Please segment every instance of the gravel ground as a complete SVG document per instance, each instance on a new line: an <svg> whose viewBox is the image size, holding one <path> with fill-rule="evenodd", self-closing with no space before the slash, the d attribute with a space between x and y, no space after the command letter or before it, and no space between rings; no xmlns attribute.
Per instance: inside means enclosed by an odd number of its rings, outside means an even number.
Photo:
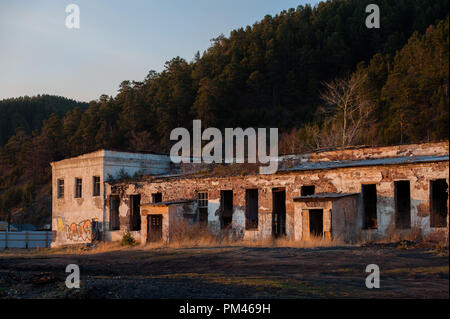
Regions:
<svg viewBox="0 0 450 319"><path fill-rule="evenodd" d="M440 255L433 251L422 249L398 249L394 246L368 247L290 248L223 247L219 248L142 249L136 248L104 252L61 253L56 254L49 251L38 252L31 250L0 252L0 298L219 298L444 298L449 299L449 264L448 254ZM68 289L65 285L66 276L65 269L68 264L80 265L81 279L81 289ZM380 267L381 288L369 289L365 287L366 269L367 264L376 264Z"/></svg>

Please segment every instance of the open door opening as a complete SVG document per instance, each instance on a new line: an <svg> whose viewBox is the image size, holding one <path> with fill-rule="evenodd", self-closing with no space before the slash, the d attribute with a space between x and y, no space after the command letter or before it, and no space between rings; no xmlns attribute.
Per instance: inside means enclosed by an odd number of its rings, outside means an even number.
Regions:
<svg viewBox="0 0 450 319"><path fill-rule="evenodd" d="M363 201L364 221L364 229L375 229L378 227L377 214L377 193L375 184L367 184L362 186L362 197Z"/></svg>
<svg viewBox="0 0 450 319"><path fill-rule="evenodd" d="M140 231L141 229L140 205L140 203L141 195L130 195L130 211L131 215L130 226L131 231Z"/></svg>
<svg viewBox="0 0 450 319"><path fill-rule="evenodd" d="M221 215L221 229L224 229L230 227L232 223L233 209L233 191L231 190L222 190L221 193L221 206L222 210Z"/></svg>
<svg viewBox="0 0 450 319"><path fill-rule="evenodd" d="M309 215L310 223L309 221L310 229L310 236L313 237L317 237L322 238L323 236L323 209L313 209L309 210Z"/></svg>
<svg viewBox="0 0 450 319"><path fill-rule="evenodd" d="M245 197L246 201L245 214L245 229L248 230L257 230L258 228L258 189L246 189L246 193Z"/></svg>
<svg viewBox="0 0 450 319"><path fill-rule="evenodd" d="M410 186L410 181L394 181L395 197L395 209L396 207L395 225L397 229L409 229L411 226L411 209Z"/></svg>
<svg viewBox="0 0 450 319"><path fill-rule="evenodd" d="M120 219L119 215L120 197L119 195L111 195L110 198L110 223L109 228L111 231L120 230Z"/></svg>
<svg viewBox="0 0 450 319"><path fill-rule="evenodd" d="M148 215L147 218L147 242L157 242L161 241L162 237L162 215Z"/></svg>
<svg viewBox="0 0 450 319"><path fill-rule="evenodd" d="M430 221L430 227L446 227L447 225L448 205L447 207L448 195L448 187L447 183L445 179L440 179L436 180L430 181L430 204L431 208Z"/></svg>
<svg viewBox="0 0 450 319"><path fill-rule="evenodd" d="M272 225L272 233L275 238L282 236L286 234L286 204L285 206L286 198L285 188L274 188L272 191L273 202Z"/></svg>

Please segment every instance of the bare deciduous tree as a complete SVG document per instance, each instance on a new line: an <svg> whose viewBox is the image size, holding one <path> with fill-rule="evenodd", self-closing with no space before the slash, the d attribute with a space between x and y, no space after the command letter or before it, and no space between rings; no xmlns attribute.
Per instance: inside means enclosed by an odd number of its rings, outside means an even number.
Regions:
<svg viewBox="0 0 450 319"><path fill-rule="evenodd" d="M338 135L340 140L339 142L340 146L348 146L352 144L362 128L368 124L369 117L374 107L374 105L363 87L366 75L361 72L356 72L350 76L343 78L339 78L324 84L326 90L321 94L321 98L327 106L322 110L330 116L328 126L334 130Z"/></svg>

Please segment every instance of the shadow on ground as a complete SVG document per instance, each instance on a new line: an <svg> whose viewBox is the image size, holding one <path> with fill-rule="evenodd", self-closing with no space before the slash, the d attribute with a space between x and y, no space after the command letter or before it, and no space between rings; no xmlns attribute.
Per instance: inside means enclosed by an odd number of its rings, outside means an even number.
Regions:
<svg viewBox="0 0 450 319"><path fill-rule="evenodd" d="M431 251L415 249L401 250L391 247L366 247L296 248L220 247L222 248L135 249L89 254L54 254L24 251L3 253L0 258L0 298L280 298L449 298L449 275L448 256L440 256ZM65 269L68 264L80 265L81 277L81 289L68 289L65 285ZM378 264L381 272L381 289L369 289L365 287L366 269L367 264Z"/></svg>

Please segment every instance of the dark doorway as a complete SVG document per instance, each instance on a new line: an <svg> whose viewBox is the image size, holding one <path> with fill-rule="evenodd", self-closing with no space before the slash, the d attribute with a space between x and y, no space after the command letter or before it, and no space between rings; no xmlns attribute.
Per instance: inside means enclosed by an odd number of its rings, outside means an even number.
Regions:
<svg viewBox="0 0 450 319"><path fill-rule="evenodd" d="M272 189L273 201L272 227L272 232L274 237L279 237L285 235L286 215L286 208L285 204L286 196L285 189L279 188Z"/></svg>
<svg viewBox="0 0 450 319"><path fill-rule="evenodd" d="M140 203L141 195L130 195L130 211L131 215L130 226L131 231L140 231L141 229L140 205Z"/></svg>
<svg viewBox="0 0 450 319"><path fill-rule="evenodd" d="M362 185L362 197L363 201L364 221L364 229L377 229L377 197L376 184L369 184L367 185Z"/></svg>
<svg viewBox="0 0 450 319"><path fill-rule="evenodd" d="M152 203L158 203L162 202L162 193L158 192L159 193L153 193L152 196Z"/></svg>
<svg viewBox="0 0 450 319"><path fill-rule="evenodd" d="M410 181L394 181L395 201L395 206L396 210L395 225L397 229L407 229L411 227L411 209L410 186Z"/></svg>
<svg viewBox="0 0 450 319"><path fill-rule="evenodd" d="M313 185L306 186L306 185L301 187L301 196L310 196L315 194L315 186Z"/></svg>
<svg viewBox="0 0 450 319"><path fill-rule="evenodd" d="M120 196L118 195L111 195L110 198L110 230L112 231L116 230L120 230L119 205L120 207Z"/></svg>
<svg viewBox="0 0 450 319"><path fill-rule="evenodd" d="M247 189L246 192L246 208L245 212L246 216L245 221L245 226L246 230L258 229L258 189Z"/></svg>
<svg viewBox="0 0 450 319"><path fill-rule="evenodd" d="M313 210L309 210L310 228L310 236L313 237L318 237L322 238L323 236L323 210L321 209L311 209Z"/></svg>
<svg viewBox="0 0 450 319"><path fill-rule="evenodd" d="M448 197L448 187L447 183L445 179L440 179L438 180L430 181L430 207L431 211L430 218L430 227L447 227L447 219L448 209L447 205Z"/></svg>
<svg viewBox="0 0 450 319"><path fill-rule="evenodd" d="M162 215L148 215L147 218L148 229L147 242L159 242L162 238Z"/></svg>
<svg viewBox="0 0 450 319"><path fill-rule="evenodd" d="M226 228L232 224L233 206L233 191L231 190L222 190L221 193L221 205L222 209L221 220L221 227L222 229Z"/></svg>

